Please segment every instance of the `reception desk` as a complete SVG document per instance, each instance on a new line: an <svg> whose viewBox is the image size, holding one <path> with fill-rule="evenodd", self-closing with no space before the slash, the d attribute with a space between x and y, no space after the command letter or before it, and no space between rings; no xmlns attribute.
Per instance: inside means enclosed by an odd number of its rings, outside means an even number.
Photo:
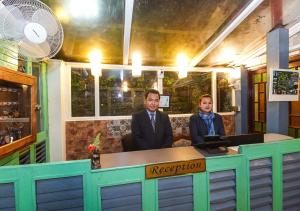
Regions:
<svg viewBox="0 0 300 211"><path fill-rule="evenodd" d="M153 150L149 150L137 151L117 153L106 154L102 154L100 157L101 163L101 167L104 168L127 167L139 165L144 165L156 163L164 163L169 162L184 161L197 159L201 159L206 157L237 154L237 152L233 150L230 150L226 153L212 154L202 150L196 148L191 146L187 147L183 147L169 148Z"/></svg>
<svg viewBox="0 0 300 211"><path fill-rule="evenodd" d="M84 160L54 163L6 167L0 168L0 210L88 210L150 210L197 210L201 211L212 210L300 210L299 196L300 192L300 139L289 140L250 145L239 146L239 152L233 151L219 155L210 155L198 149L191 147L181 147L177 148L101 155L101 169L91 170L89 160ZM145 167L150 164L193 160L195 159L205 159L206 166L205 171L174 176L151 179L145 179Z"/></svg>

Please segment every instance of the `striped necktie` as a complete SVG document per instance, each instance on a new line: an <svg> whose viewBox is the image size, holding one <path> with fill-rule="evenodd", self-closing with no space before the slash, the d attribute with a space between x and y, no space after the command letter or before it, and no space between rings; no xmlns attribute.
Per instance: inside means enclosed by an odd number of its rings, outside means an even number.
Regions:
<svg viewBox="0 0 300 211"><path fill-rule="evenodd" d="M154 117L155 113L153 112L151 112L150 115L151 117L150 118L151 124L153 128L154 133L155 131L155 118Z"/></svg>

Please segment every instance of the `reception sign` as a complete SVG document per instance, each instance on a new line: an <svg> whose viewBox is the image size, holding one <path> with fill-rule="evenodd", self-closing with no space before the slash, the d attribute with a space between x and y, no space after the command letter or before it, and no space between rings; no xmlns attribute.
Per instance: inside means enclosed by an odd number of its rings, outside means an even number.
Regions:
<svg viewBox="0 0 300 211"><path fill-rule="evenodd" d="M180 175L191 173L204 172L206 169L206 165L204 157L203 159L199 159L184 161L173 162L163 163L148 165L145 168L145 175L146 179L150 179L164 177Z"/></svg>

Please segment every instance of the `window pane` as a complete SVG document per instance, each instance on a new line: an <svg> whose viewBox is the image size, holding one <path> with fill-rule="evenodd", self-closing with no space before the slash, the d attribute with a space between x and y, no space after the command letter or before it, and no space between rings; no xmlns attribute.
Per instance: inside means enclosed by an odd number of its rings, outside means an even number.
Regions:
<svg viewBox="0 0 300 211"><path fill-rule="evenodd" d="M258 102L258 84L254 84L254 102Z"/></svg>
<svg viewBox="0 0 300 211"><path fill-rule="evenodd" d="M0 80L0 112L1 116L0 127L0 145L4 144L8 144L13 141L23 138L32 134L32 129L31 125L32 121L31 117L31 98L32 90L31 86L3 80Z"/></svg>
<svg viewBox="0 0 300 211"><path fill-rule="evenodd" d="M267 82L267 73L263 73L262 76L262 82Z"/></svg>
<svg viewBox="0 0 300 211"><path fill-rule="evenodd" d="M157 88L157 71L143 71L141 77L132 77L131 71L127 70L102 70L102 76L99 81L100 93L100 116L109 116L130 115L135 112L143 108L144 94L147 89L153 88Z"/></svg>
<svg viewBox="0 0 300 211"><path fill-rule="evenodd" d="M178 75L177 72L165 72L163 82L163 95L170 95L170 108L164 108L164 111L170 114L192 113L198 111L198 97L204 94L211 93L211 73L195 72L189 72L187 77L182 79L178 79Z"/></svg>
<svg viewBox="0 0 300 211"><path fill-rule="evenodd" d="M72 115L73 117L94 116L95 114L95 103L94 96L95 98L94 78L91 74L91 70L86 68L72 68L71 71L71 91L72 111Z"/></svg>
<svg viewBox="0 0 300 211"><path fill-rule="evenodd" d="M255 122L254 125L255 132L256 131L260 132L261 130L261 123L260 122Z"/></svg>
<svg viewBox="0 0 300 211"><path fill-rule="evenodd" d="M253 83L260 83L261 81L261 74L259 73L254 75L253 76Z"/></svg>
<svg viewBox="0 0 300 211"><path fill-rule="evenodd" d="M217 112L230 112L232 109L232 91L230 87L229 86L228 77L228 73L217 73Z"/></svg>

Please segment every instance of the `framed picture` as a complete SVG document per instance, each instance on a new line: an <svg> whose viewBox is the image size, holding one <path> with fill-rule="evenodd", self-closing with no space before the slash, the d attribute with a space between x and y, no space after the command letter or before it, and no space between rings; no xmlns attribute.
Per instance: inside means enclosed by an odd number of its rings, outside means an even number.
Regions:
<svg viewBox="0 0 300 211"><path fill-rule="evenodd" d="M275 69L270 71L270 77L269 97L269 101L298 101L299 91L299 71L286 69Z"/></svg>
<svg viewBox="0 0 300 211"><path fill-rule="evenodd" d="M169 104L170 96L166 95L162 95L160 96L160 100L159 107L162 108L169 108Z"/></svg>

